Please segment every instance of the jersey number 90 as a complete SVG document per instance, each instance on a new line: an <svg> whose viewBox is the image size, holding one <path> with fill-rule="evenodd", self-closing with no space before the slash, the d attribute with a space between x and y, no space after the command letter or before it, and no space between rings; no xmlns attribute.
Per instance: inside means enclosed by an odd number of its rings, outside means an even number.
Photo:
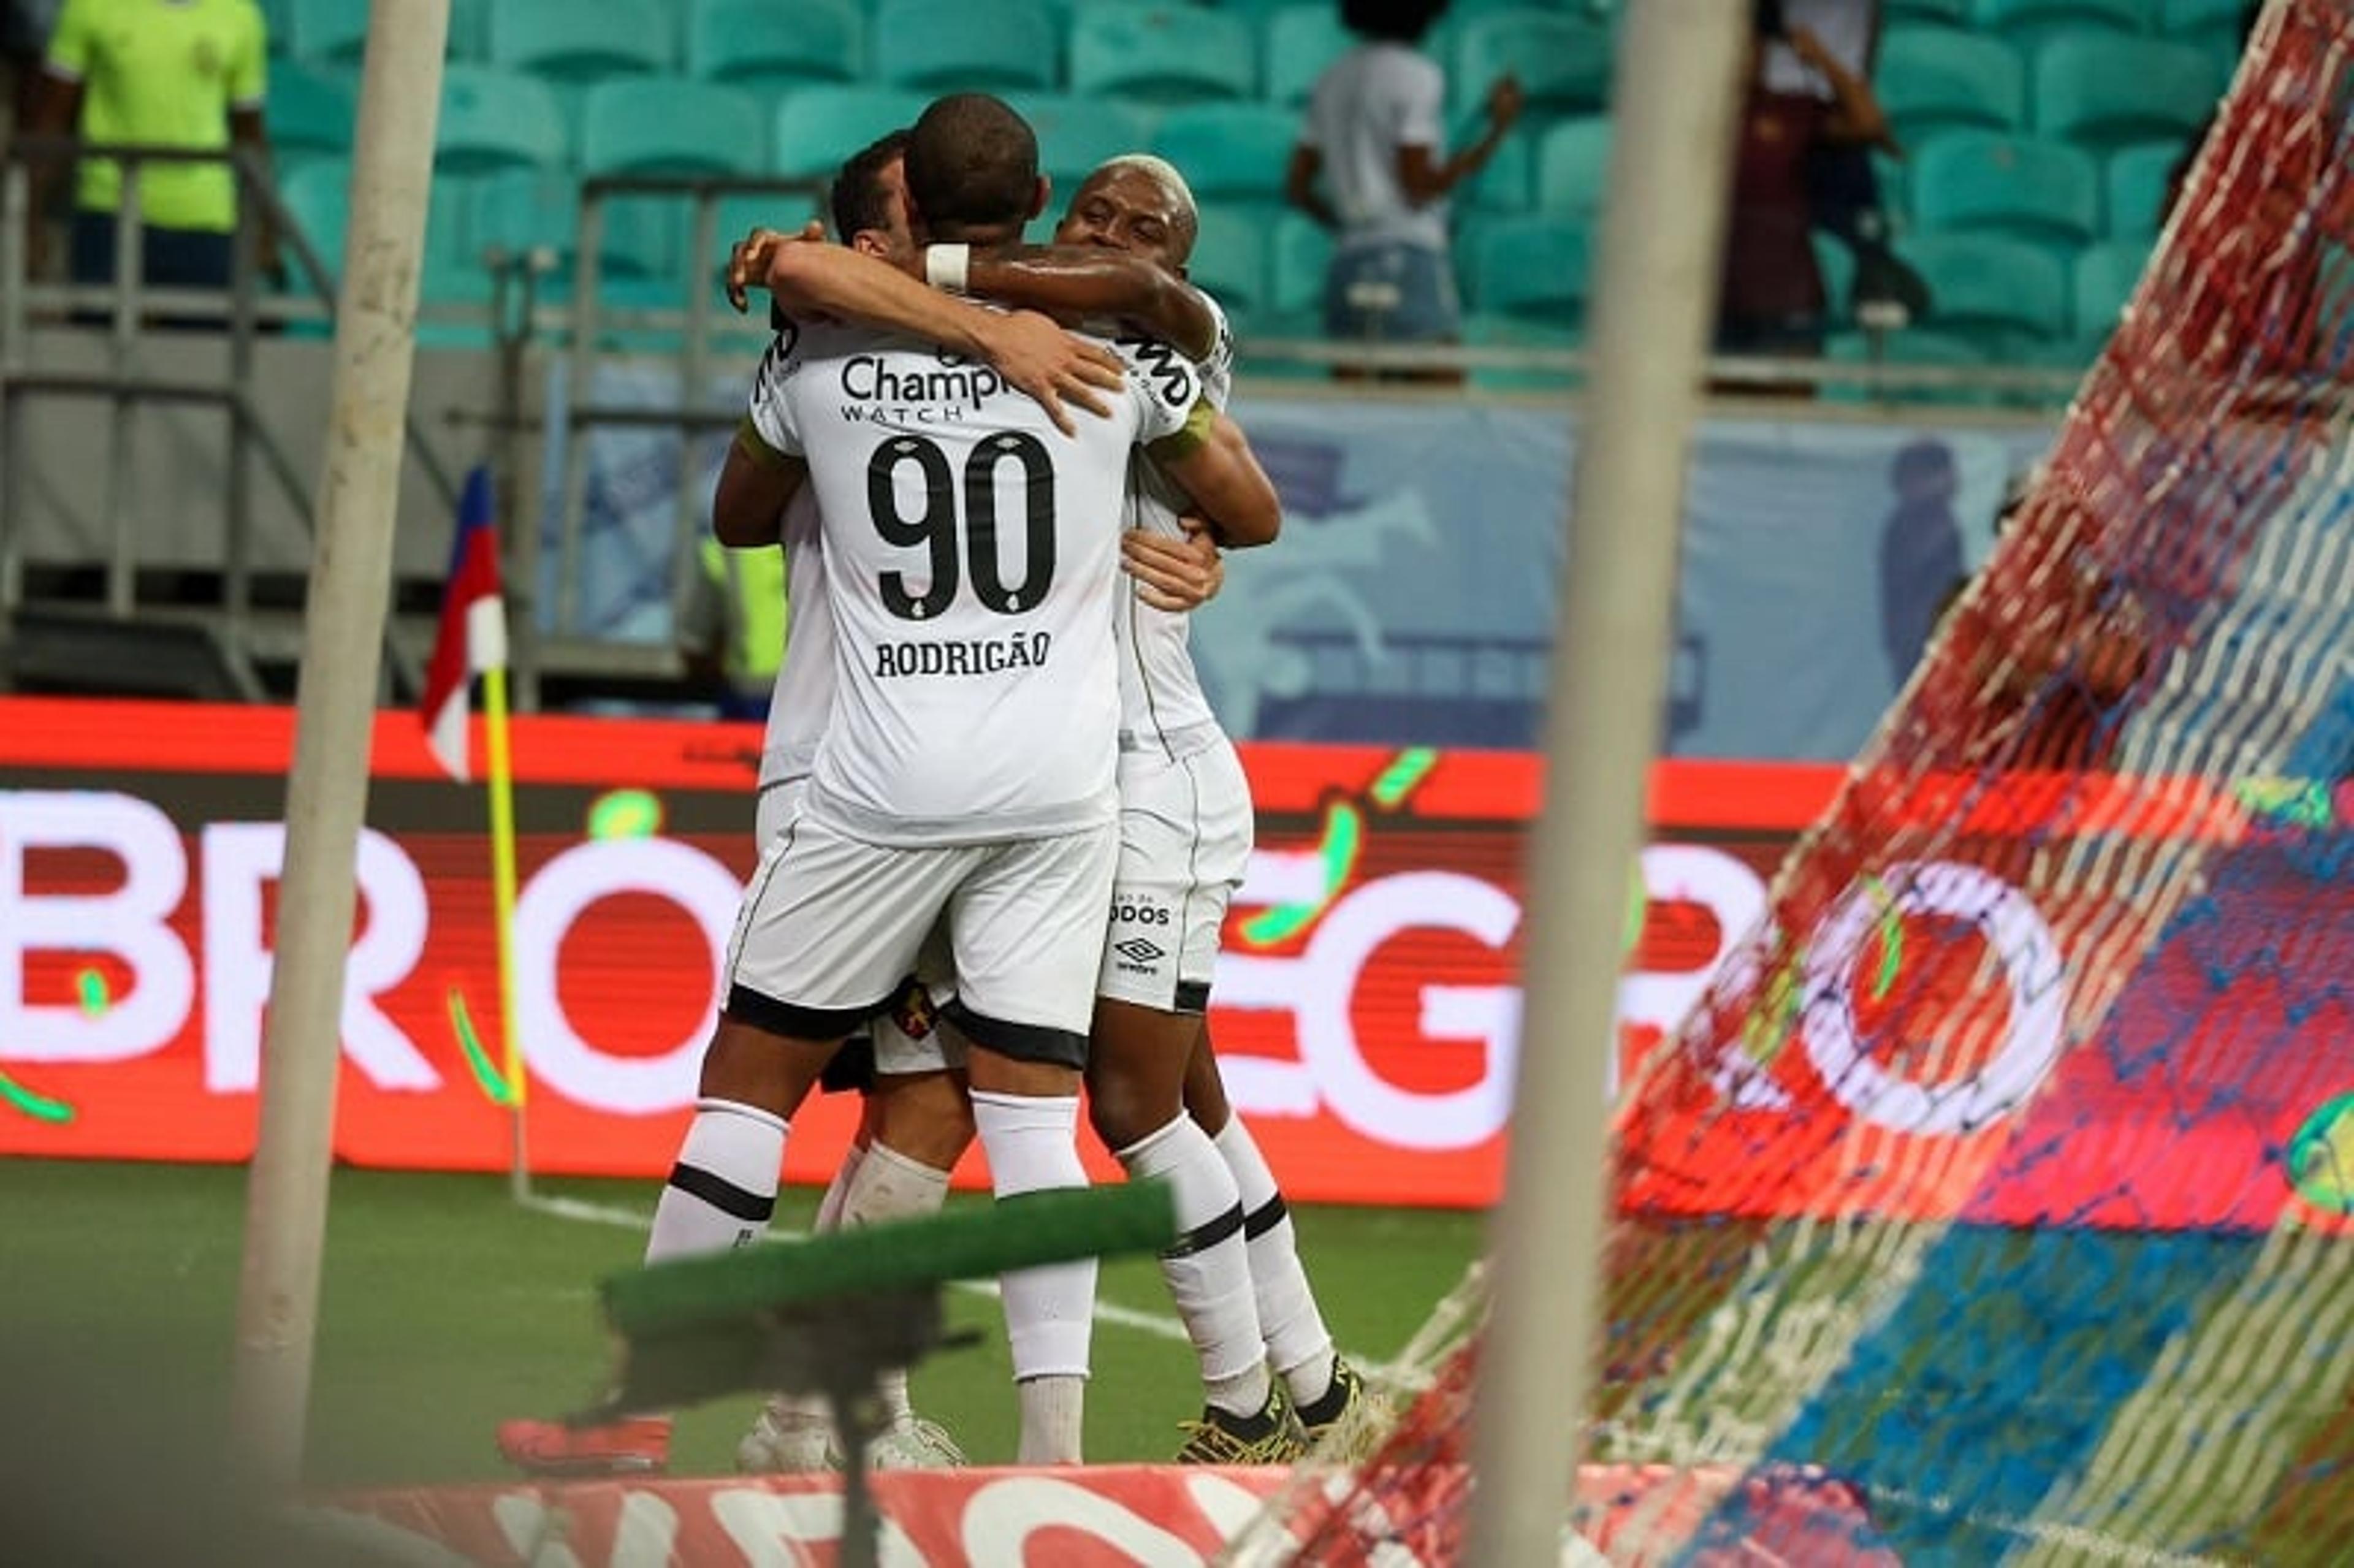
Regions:
<svg viewBox="0 0 2354 1568"><path fill-rule="evenodd" d="M880 574L878 584L884 606L893 616L910 620L934 620L949 607L959 591L962 568L968 568L974 594L987 609L1007 616L1033 611L1045 599L1056 566L1055 476L1050 453L1035 437L1021 432L1002 432L982 439L969 454L961 479L962 548L959 537L960 486L949 457L934 440L919 436L894 437L875 449L868 467L867 486L871 514L880 537L893 546L928 550L929 584L921 594L910 592L906 574L895 570ZM1024 562L1023 577L1011 585L1003 580L998 541L998 478L1002 463L1015 463L1022 492ZM908 464L915 469L925 510L913 519L902 514L897 479Z"/></svg>

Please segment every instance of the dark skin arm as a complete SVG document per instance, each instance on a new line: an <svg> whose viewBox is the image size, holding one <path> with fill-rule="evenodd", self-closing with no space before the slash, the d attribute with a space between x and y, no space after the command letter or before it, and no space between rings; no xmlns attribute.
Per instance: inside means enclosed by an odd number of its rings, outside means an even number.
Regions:
<svg viewBox="0 0 2354 1568"><path fill-rule="evenodd" d="M1210 523L1218 543L1235 548L1271 543L1279 534L1281 519L1280 499L1240 428L1221 412L1205 425L1154 444L1147 450L1166 474L1185 491Z"/></svg>
<svg viewBox="0 0 2354 1568"><path fill-rule="evenodd" d="M1338 215L1316 186L1323 165L1320 149L1302 143L1294 148L1286 172L1285 195L1288 203L1305 213L1321 227L1329 229L1338 227Z"/></svg>
<svg viewBox="0 0 2354 1568"><path fill-rule="evenodd" d="M267 179L270 153L261 109L258 108L231 109L228 121L234 146L250 152L260 161ZM257 238L256 260L262 271L274 277L282 271L277 227L256 204Z"/></svg>
<svg viewBox="0 0 2354 1568"><path fill-rule="evenodd" d="M1491 85L1487 101L1489 124L1478 139L1441 162L1432 147L1414 145L1400 146L1397 155L1400 185L1409 201L1422 207L1443 198L1485 166L1521 114L1524 98L1516 79L1506 75Z"/></svg>
<svg viewBox="0 0 2354 1568"><path fill-rule="evenodd" d="M719 542L731 547L749 548L778 544L781 538L783 513L808 477L805 462L769 449L747 421L731 442L714 493L712 528Z"/></svg>
<svg viewBox="0 0 2354 1568"><path fill-rule="evenodd" d="M1005 247L972 255L967 270L970 291L1001 302L1067 320L1111 317L1133 323L1199 363L1215 349L1215 320L1204 298L1189 283L1150 261L1102 247Z"/></svg>
<svg viewBox="0 0 2354 1568"><path fill-rule="evenodd" d="M35 136L69 136L77 129L84 89L80 83L44 72L38 80L37 104L27 130ZM69 160L43 158L33 161L30 167L30 227L28 263L36 274L43 270L47 249L47 228L42 216L52 208L54 189L72 167Z"/></svg>

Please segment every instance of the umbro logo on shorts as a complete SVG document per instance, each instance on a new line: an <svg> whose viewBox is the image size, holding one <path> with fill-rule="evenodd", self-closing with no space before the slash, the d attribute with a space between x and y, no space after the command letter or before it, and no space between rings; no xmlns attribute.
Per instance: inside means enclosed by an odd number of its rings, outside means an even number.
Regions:
<svg viewBox="0 0 2354 1568"><path fill-rule="evenodd" d="M1149 965L1165 957L1165 951L1143 937L1135 937L1112 945L1112 950L1138 965Z"/></svg>

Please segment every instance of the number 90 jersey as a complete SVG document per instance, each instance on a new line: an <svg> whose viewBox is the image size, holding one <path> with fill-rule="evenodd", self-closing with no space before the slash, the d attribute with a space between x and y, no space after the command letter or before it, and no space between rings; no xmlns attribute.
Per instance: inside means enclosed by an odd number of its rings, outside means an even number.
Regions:
<svg viewBox="0 0 2354 1568"><path fill-rule="evenodd" d="M806 459L817 496L826 560L825 599L835 634L835 704L812 768L811 807L870 842L907 845L997 842L1078 831L1115 820L1119 705L1112 614L1122 588L1118 546L1131 450L1185 428L1200 382L1180 358L1121 344L1130 373L1108 418L1074 410L1075 436L1057 431L1041 406L1004 383L993 370L907 338L861 327L822 323L777 338L761 367L751 412L760 437L777 451Z"/></svg>

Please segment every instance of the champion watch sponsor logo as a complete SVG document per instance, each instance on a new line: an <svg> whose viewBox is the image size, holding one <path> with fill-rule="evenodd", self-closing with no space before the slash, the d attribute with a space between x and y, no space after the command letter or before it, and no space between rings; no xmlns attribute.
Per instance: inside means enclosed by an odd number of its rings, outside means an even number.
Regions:
<svg viewBox="0 0 2354 1568"><path fill-rule="evenodd" d="M1165 950L1143 937L1134 937L1114 944L1112 950L1133 964L1147 967L1166 956Z"/></svg>

